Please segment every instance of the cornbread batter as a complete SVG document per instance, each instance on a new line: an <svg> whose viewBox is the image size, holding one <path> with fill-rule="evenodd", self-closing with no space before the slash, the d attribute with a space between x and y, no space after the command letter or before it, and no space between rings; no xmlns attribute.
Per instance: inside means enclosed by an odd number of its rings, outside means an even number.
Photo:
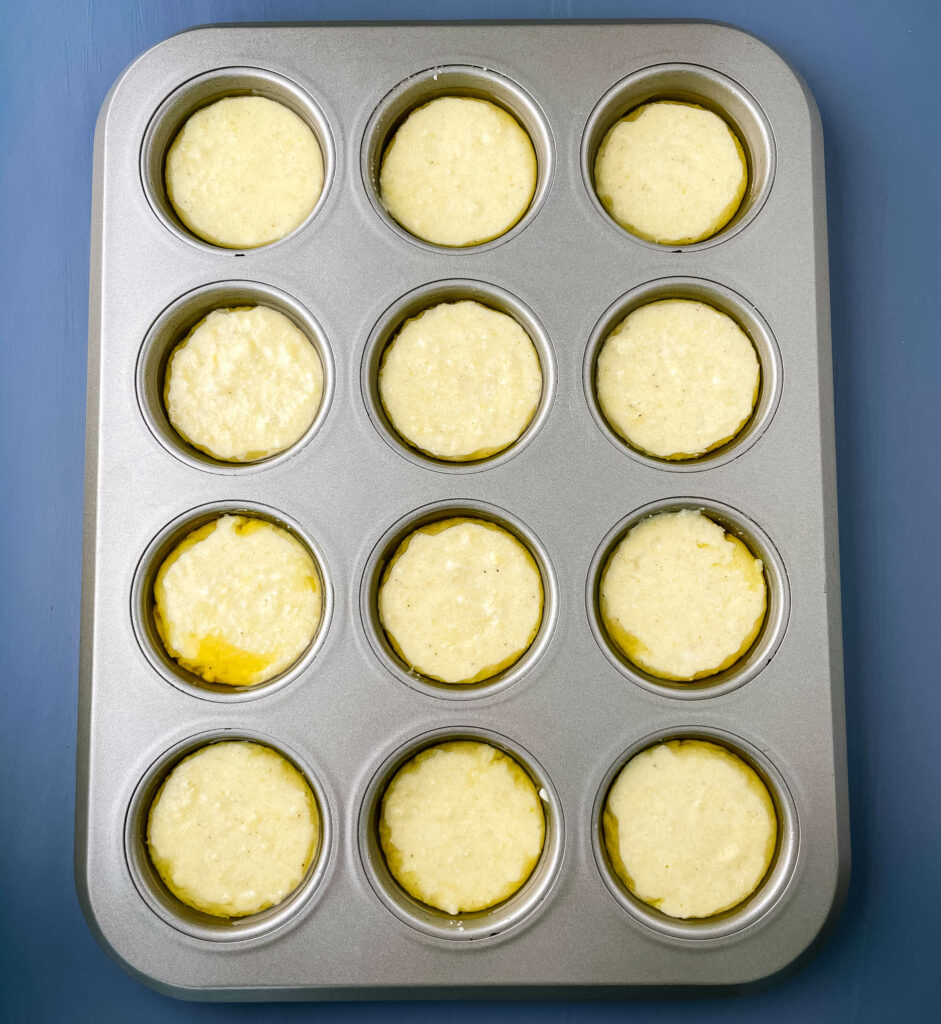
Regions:
<svg viewBox="0 0 941 1024"><path fill-rule="evenodd" d="M196 111L189 117L171 145L166 158L165 181L169 201L185 226L197 236L217 246L242 249L269 244L294 231L314 209L324 185L323 158L317 139L305 121L286 106L261 96L226 97Z"/></svg>
<svg viewBox="0 0 941 1024"><path fill-rule="evenodd" d="M414 110L397 130L382 159L379 180L381 199L390 215L412 234L435 244L458 247L479 244L505 233L523 216L532 201L537 181L537 161L530 137L514 117L492 102L468 97L442 96Z"/></svg>
<svg viewBox="0 0 941 1024"><path fill-rule="evenodd" d="M399 769L383 795L379 829L382 849L391 874L407 892L420 901L451 915L487 909L511 897L528 879L541 855L545 833L545 816L532 779L513 758L484 742L454 740L423 750Z"/></svg>
<svg viewBox="0 0 941 1024"><path fill-rule="evenodd" d="M757 889L770 865L777 843L777 821L774 806L765 784L748 764L722 746L697 740L673 740L648 748L631 759L618 776L608 796L603 817L605 844L616 872L635 896L673 918L706 918L739 905Z"/></svg>
<svg viewBox="0 0 941 1024"><path fill-rule="evenodd" d="M722 117L697 105L660 100L637 107L608 131L600 146L595 163L595 187L599 198L614 220L630 232L649 241L672 245L693 243L712 236L728 223L740 205L748 183L747 163L739 140Z"/></svg>
<svg viewBox="0 0 941 1024"><path fill-rule="evenodd" d="M175 430L189 443L218 460L233 462L248 462L272 456L291 446L306 432L322 404L324 369L316 349L287 316L269 307L217 309L201 320L173 351L167 364L164 392L167 415Z"/></svg>
<svg viewBox="0 0 941 1024"><path fill-rule="evenodd" d="M653 675L671 681L689 681L712 675L735 663L747 651L760 631L766 611L766 584L762 564L744 543L697 510L658 513L632 527L611 555L602 573L599 596L601 615L609 636L630 661Z"/></svg>
<svg viewBox="0 0 941 1024"><path fill-rule="evenodd" d="M224 515L188 534L162 563L156 578L154 620L165 649L180 665L209 682L235 686L252 686L270 679L289 668L312 642L323 615L321 585L316 567L306 548L285 530L265 520L237 515Z"/></svg>
<svg viewBox="0 0 941 1024"><path fill-rule="evenodd" d="M606 420L623 439L642 452L665 459L678 460L699 456L733 439L751 417L759 391L760 367L753 345L742 329L729 316L702 302L683 299L669 299L650 303L631 312L607 337L597 359L597 396Z"/></svg>
<svg viewBox="0 0 941 1024"><path fill-rule="evenodd" d="M168 775L151 805L146 833L151 862L170 891L185 904L215 917L238 917L253 914L282 901L299 886L312 860L319 842L320 820L316 801L305 779L289 761L268 747L248 741L210 743L184 759Z"/></svg>
<svg viewBox="0 0 941 1024"><path fill-rule="evenodd" d="M383 574L378 597L380 619L393 648L411 668L424 676L450 684L468 684L488 679L515 663L527 651L538 631L542 619L543 589L540 571L526 547L507 530L484 520L451 518L416 529L400 545Z"/></svg>
<svg viewBox="0 0 941 1024"><path fill-rule="evenodd" d="M480 459L505 449L520 437L535 413L542 393L542 375L539 360L531 339L515 319L475 301L466 300L435 305L405 323L384 353L379 373L380 398L393 426L407 442L430 455L453 462Z"/></svg>

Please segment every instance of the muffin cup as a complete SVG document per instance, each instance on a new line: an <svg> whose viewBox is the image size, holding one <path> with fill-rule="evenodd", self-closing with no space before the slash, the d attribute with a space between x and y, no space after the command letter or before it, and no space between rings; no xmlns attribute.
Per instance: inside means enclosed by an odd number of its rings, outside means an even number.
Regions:
<svg viewBox="0 0 941 1024"><path fill-rule="evenodd" d="M743 454L756 443L770 425L780 402L784 376L781 353L771 329L754 305L731 289L710 281L688 277L658 279L641 285L618 298L604 312L590 335L583 366L583 387L590 410L600 429L614 445L639 462L650 467L675 472L694 472L724 465ZM605 342L612 332L632 312L651 303L669 299L686 299L704 303L727 315L738 324L751 341L760 365L759 392L750 417L736 434L723 444L703 454L688 459L667 459L650 455L635 447L614 429L605 416L597 396L597 363Z"/></svg>
<svg viewBox="0 0 941 1024"><path fill-rule="evenodd" d="M415 464L447 473L472 473L502 465L526 447L542 427L550 414L557 381L556 359L545 327L529 307L509 292L497 286L467 279L454 279L434 282L406 293L384 312L372 330L366 344L361 363L361 386L367 411L378 432L393 449ZM421 451L399 434L387 415L379 393L379 373L384 353L406 321L437 304L457 302L462 300L473 300L511 317L524 329L536 349L542 376L542 393L532 418L517 440L495 454L482 458L463 461L444 460Z"/></svg>
<svg viewBox="0 0 941 1024"><path fill-rule="evenodd" d="M360 590L360 609L363 625L372 648L383 665L400 681L425 694L446 699L465 700L489 696L516 683L536 664L548 646L558 618L558 584L545 547L528 527L505 510L477 501L441 501L427 506L399 519L380 539L369 555ZM394 649L380 620L378 598L383 572L399 546L413 531L432 523L457 517L483 520L504 528L524 545L538 567L543 587L543 610L539 628L529 647L511 666L482 681L465 684L451 684L432 679L411 668Z"/></svg>
<svg viewBox="0 0 941 1024"><path fill-rule="evenodd" d="M236 702L256 699L281 689L296 679L307 670L326 638L333 610L333 591L322 552L314 540L299 524L282 513L256 503L229 501L215 503L190 510L172 521L153 539L141 558L134 576L131 595L131 617L135 634L141 650L152 667L168 682L187 693L204 699L222 702ZM227 514L241 515L266 521L287 531L304 546L314 563L321 587L322 601L320 622L308 647L291 666L269 680L250 686L234 686L208 682L185 668L168 653L158 632L155 620L154 584L161 565L177 544L193 531Z"/></svg>
<svg viewBox="0 0 941 1024"><path fill-rule="evenodd" d="M604 777L598 790L592 810L591 841L596 864L605 884L618 902L637 922L665 937L698 941L722 939L754 925L771 912L786 890L796 865L800 843L800 833L797 806L784 777L774 764L754 745L737 736L711 727L698 726L678 729L664 729L639 739L618 757ZM634 756L660 743L688 739L704 740L724 747L751 767L765 785L771 797L777 820L777 841L770 865L756 889L737 906L708 918L680 919L665 914L642 900L630 891L611 863L604 836L603 815L610 791L620 772Z"/></svg>
<svg viewBox="0 0 941 1024"><path fill-rule="evenodd" d="M628 679L651 692L670 697L689 700L710 698L729 693L758 676L773 658L783 639L790 611L790 592L787 572L783 560L770 539L758 525L730 507L713 500L693 497L663 499L639 508L620 521L604 538L590 565L586 598L590 626L597 642L611 663ZM600 610L600 584L605 567L617 546L633 526L657 514L682 510L699 511L744 543L749 550L762 561L767 590L767 605L763 622L757 636L746 652L731 666L710 676L687 682L663 679L638 667L621 651L609 634Z"/></svg>
<svg viewBox="0 0 941 1024"><path fill-rule="evenodd" d="M715 70L694 64L670 63L647 67L618 82L600 99L588 118L581 146L581 166L584 183L596 208L613 227L639 244L663 251L684 252L701 250L730 238L747 226L757 215L770 192L774 179L776 158L773 133L766 115L755 99L737 82ZM627 114L644 103L669 100L699 105L718 115L731 127L741 144L746 159L748 178L745 194L733 216L715 234L698 242L682 245L662 244L642 239L614 221L599 199L594 184L595 162L600 145L611 128Z"/></svg>
<svg viewBox="0 0 941 1024"><path fill-rule="evenodd" d="M243 474L279 465L298 453L321 428L328 414L335 387L333 356L322 328L306 307L285 292L271 286L249 281L224 281L201 286L181 296L162 311L145 336L138 358L136 372L137 397L141 413L154 437L169 453L193 468L228 474ZM260 305L282 313L305 335L318 354L323 372L323 388L320 405L310 425L301 437L283 451L267 457L245 462L230 462L216 458L197 448L179 434L169 420L164 397L167 364L174 350L197 324L214 310Z"/></svg>
<svg viewBox="0 0 941 1024"><path fill-rule="evenodd" d="M188 243L209 252L243 256L278 245L302 232L326 202L335 171L336 152L332 133L323 111L310 95L289 79L265 69L250 67L228 67L213 70L197 76L184 83L167 96L151 118L141 145L140 166L141 183L149 203L155 214L171 232ZM324 163L324 181L321 193L312 211L298 227L282 238L261 246L245 249L218 246L201 239L183 224L168 198L165 180L166 158L171 145L189 117L198 110L221 99L247 95L268 98L290 109L304 120L316 137Z"/></svg>
<svg viewBox="0 0 941 1024"><path fill-rule="evenodd" d="M564 827L561 801L545 769L522 747L498 733L472 727L436 728L403 745L386 758L368 783L361 802L358 825L359 851L363 869L372 888L386 908L408 925L432 937L447 941L496 939L525 922L546 900L561 866L564 848ZM529 776L541 800L546 821L543 849L531 875L511 897L486 910L451 915L423 903L405 891L391 874L381 848L379 830L382 798L397 769L423 750L442 743L458 740L482 741L511 756Z"/></svg>
<svg viewBox="0 0 941 1024"><path fill-rule="evenodd" d="M554 147L548 121L534 99L517 83L491 69L469 65L443 65L422 70L401 82L382 99L367 124L361 152L361 170L363 183L369 200L379 217L402 238L424 249L446 253L479 253L502 244L515 236L527 226L537 214L549 190L554 170ZM475 245L449 247L429 242L409 232L390 215L382 201L379 185L379 177L382 158L397 129L416 108L443 96L469 97L488 101L505 110L517 120L527 132L534 148L537 164L536 189L527 209L519 220L504 233L488 241Z"/></svg>
<svg viewBox="0 0 941 1024"><path fill-rule="evenodd" d="M279 743L264 736L241 730L219 729L188 737L173 745L149 767L135 788L125 819L124 844L128 869L137 891L150 908L167 924L191 937L216 942L243 941L268 936L298 918L308 905L326 873L333 845L333 823L326 794L314 774L297 755ZM319 814L320 824L317 848L300 884L281 902L257 913L235 918L216 917L189 906L172 893L161 878L150 857L147 846L147 833L150 808L165 779L184 758L215 742L245 740L266 746L291 762L305 780L313 793Z"/></svg>

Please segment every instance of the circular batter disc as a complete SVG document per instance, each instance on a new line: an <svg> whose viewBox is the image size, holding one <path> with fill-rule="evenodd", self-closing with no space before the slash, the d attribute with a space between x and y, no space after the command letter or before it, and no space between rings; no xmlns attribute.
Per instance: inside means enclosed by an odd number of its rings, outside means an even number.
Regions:
<svg viewBox="0 0 941 1024"><path fill-rule="evenodd" d="M383 795L379 827L381 844L390 872L403 888L420 901L451 915L490 908L512 896L528 879L541 855L545 833L545 816L533 781L514 759L485 742L451 741L423 750L399 769Z"/></svg>
<svg viewBox="0 0 941 1024"><path fill-rule="evenodd" d="M602 141L595 160L594 176L597 195L614 220L631 233L647 240L670 245L690 244L714 235L734 216L746 191L748 179L747 162L739 139L720 116L697 105L670 101L659 101L639 106L611 128Z"/></svg>
<svg viewBox="0 0 941 1024"><path fill-rule="evenodd" d="M648 748L628 761L610 790L604 810L604 839L613 867L631 892L641 900L675 918L706 918L739 905L756 890L769 868L777 842L777 821L773 802L764 783L750 766L723 746L699 740L673 740Z"/></svg>
<svg viewBox="0 0 941 1024"><path fill-rule="evenodd" d="M543 588L540 572L529 550L510 532L488 521L456 518L435 522L414 531L400 545L383 574L378 597L380 618L392 647L409 666L426 677L449 684L468 684L488 679L517 662L531 645L542 620Z"/></svg>
<svg viewBox="0 0 941 1024"><path fill-rule="evenodd" d="M760 630L766 612L767 590L762 564L743 542L697 510L687 509L656 514L633 526L611 555L603 570L599 591L601 616L609 636L630 661L654 676L673 681L689 681L713 675L735 663L748 650Z"/></svg>
<svg viewBox="0 0 941 1024"><path fill-rule="evenodd" d="M504 450L519 438L533 418L542 393L542 374L539 359L530 337L514 318L470 299L433 306L405 323L383 354L379 375L380 398L392 425L409 444L436 458L451 461L467 461L485 458Z"/></svg>
<svg viewBox="0 0 941 1024"><path fill-rule="evenodd" d="M275 455L297 442L311 426L322 401L324 382L323 366L317 352L304 333L284 314L264 306L215 310L198 323L172 353L167 364L164 391L165 408L173 428L190 444L220 461L249 462Z"/></svg>
<svg viewBox="0 0 941 1024"><path fill-rule="evenodd" d="M760 387L760 366L750 339L731 317L702 302L684 299L668 299L647 304L631 312L607 337L598 356L596 378L597 397L606 421L624 440L643 453L670 460L682 460L699 456L733 439L751 418Z"/></svg>
<svg viewBox="0 0 941 1024"><path fill-rule="evenodd" d="M154 622L167 652L182 666L208 682L234 686L252 686L268 680L289 668L311 643L321 622L322 590L318 571L307 549L287 531L263 519L226 514L188 534L162 563L154 584Z"/></svg>
<svg viewBox="0 0 941 1024"><path fill-rule="evenodd" d="M174 140L165 159L165 183L169 201L185 226L197 236L219 247L252 248L274 242L295 230L313 211L324 185L323 157L316 136L304 120L286 106L261 96L225 97L191 114Z"/></svg>
<svg viewBox="0 0 941 1024"><path fill-rule="evenodd" d="M182 760L169 774L151 804L147 829L149 857L169 890L185 904L215 917L237 917L253 914L281 902L299 886L312 860L319 840L320 818L314 795L304 778L288 760L266 746L244 740L209 744Z"/></svg>
<svg viewBox="0 0 941 1024"><path fill-rule="evenodd" d="M506 111L487 100L443 95L412 111L395 133L382 158L379 181L381 199L390 215L413 235L438 245L460 247L479 244L505 233L524 215L532 200L537 182L537 162L531 139L516 119Z"/></svg>

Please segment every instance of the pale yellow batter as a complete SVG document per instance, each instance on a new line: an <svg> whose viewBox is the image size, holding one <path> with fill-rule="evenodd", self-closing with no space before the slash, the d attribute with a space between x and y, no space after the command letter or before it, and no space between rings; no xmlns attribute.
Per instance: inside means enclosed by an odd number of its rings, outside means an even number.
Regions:
<svg viewBox="0 0 941 1024"><path fill-rule="evenodd" d="M450 684L467 684L486 680L517 662L530 646L542 623L543 589L540 572L530 552L514 535L493 523L481 520L453 518L418 528L402 542L384 572L378 595L380 619L392 646L412 669L427 677Z"/></svg>
<svg viewBox="0 0 941 1024"><path fill-rule="evenodd" d="M189 117L171 145L166 158L165 181L168 198L183 224L199 237L215 245L230 248L251 248L271 243L294 231L314 209L324 185L323 158L317 139L305 121L287 106L260 96L226 97L196 111Z"/></svg>
<svg viewBox="0 0 941 1024"><path fill-rule="evenodd" d="M319 355L304 333L285 315L265 306L215 310L201 320L173 351L167 364L164 393L168 419L180 435L195 447L221 461L248 462L275 455L293 445L309 428L322 402L324 373Z"/></svg>
<svg viewBox="0 0 941 1024"><path fill-rule="evenodd" d="M414 110L397 130L382 159L379 181L381 198L390 215L412 234L438 245L460 247L483 243L506 232L526 213L536 189L537 163L531 139L516 119L500 107L487 101L468 97L441 96Z"/></svg>
<svg viewBox="0 0 941 1024"><path fill-rule="evenodd" d="M312 642L322 618L322 596L318 572L308 550L287 531L265 520L237 515L225 515L189 533L162 563L154 583L155 623L166 650L180 665L211 683L248 687L269 680L291 666Z"/></svg>
<svg viewBox="0 0 941 1024"><path fill-rule="evenodd" d="M768 870L777 844L777 819L773 803L764 783L750 766L719 744L696 740L672 740L649 748L637 755L621 771L608 796L603 817L605 842L613 867L632 893L644 902L675 918L706 918L739 905L757 889Z"/></svg>
<svg viewBox="0 0 941 1024"><path fill-rule="evenodd" d="M437 458L456 462L483 458L503 450L519 438L532 419L542 394L542 376L539 359L530 337L514 318L475 301L467 300L433 306L405 323L384 353L379 373L380 398L391 422L400 435L413 446Z"/></svg>
<svg viewBox="0 0 941 1024"><path fill-rule="evenodd" d="M409 760L395 775L383 795L379 830L382 849L393 878L416 899L451 915L487 909L511 897L528 880L542 852L545 833L545 816L534 782L513 758L482 741L451 741L426 749Z"/></svg>
<svg viewBox="0 0 941 1024"><path fill-rule="evenodd" d="M242 917L282 902L301 882L316 852L321 828L317 803L305 779L289 761L268 747L248 741L231 741L208 744L183 760L169 774L152 803L148 818L147 841L151 860L168 889L185 904L215 917Z"/></svg>
<svg viewBox="0 0 941 1024"><path fill-rule="evenodd" d="M633 311L609 334L598 356L596 384L598 400L607 421L618 434L641 452L676 461L701 455L731 440L751 418L760 387L760 366L751 340L733 319L703 302L681 299L668 299L647 304Z"/></svg>
<svg viewBox="0 0 941 1024"><path fill-rule="evenodd" d="M734 664L750 648L764 621L767 599L763 566L743 542L725 531L718 523L696 510L658 513L633 526L614 551L603 570L600 586L600 611L608 634L620 650L637 666L662 679L687 682L712 675Z"/></svg>
<svg viewBox="0 0 941 1024"><path fill-rule="evenodd" d="M669 245L688 244L708 238L725 226L740 206L748 181L747 163L740 142L726 122L713 112L692 104L660 100L637 107L608 131L598 150L594 170L597 195L612 217L631 233L648 240Z"/></svg>

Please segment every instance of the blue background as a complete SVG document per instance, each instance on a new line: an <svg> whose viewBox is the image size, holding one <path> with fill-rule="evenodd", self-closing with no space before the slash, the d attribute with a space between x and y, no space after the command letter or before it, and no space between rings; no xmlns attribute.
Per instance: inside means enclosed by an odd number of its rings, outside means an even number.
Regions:
<svg viewBox="0 0 941 1024"><path fill-rule="evenodd" d="M454 1023L495 1015L510 1021L901 1021L936 1020L941 1001L941 765L941 684L937 660L939 459L941 160L938 65L941 54L941 6L926 1L732 0L653 2L358 0L351 2L74 0L8 0L0 13L0 179L3 306L0 387L0 640L0 1019L9 1022L432 1020L444 1011ZM98 949L81 916L71 880L92 138L95 116L111 82L138 53L174 32L204 22L392 18L684 17L730 21L756 34L782 54L807 80L821 108L826 146L854 870L848 904L837 927L812 961L770 989L742 996L654 1003L211 1005L177 1003L132 981Z"/></svg>

